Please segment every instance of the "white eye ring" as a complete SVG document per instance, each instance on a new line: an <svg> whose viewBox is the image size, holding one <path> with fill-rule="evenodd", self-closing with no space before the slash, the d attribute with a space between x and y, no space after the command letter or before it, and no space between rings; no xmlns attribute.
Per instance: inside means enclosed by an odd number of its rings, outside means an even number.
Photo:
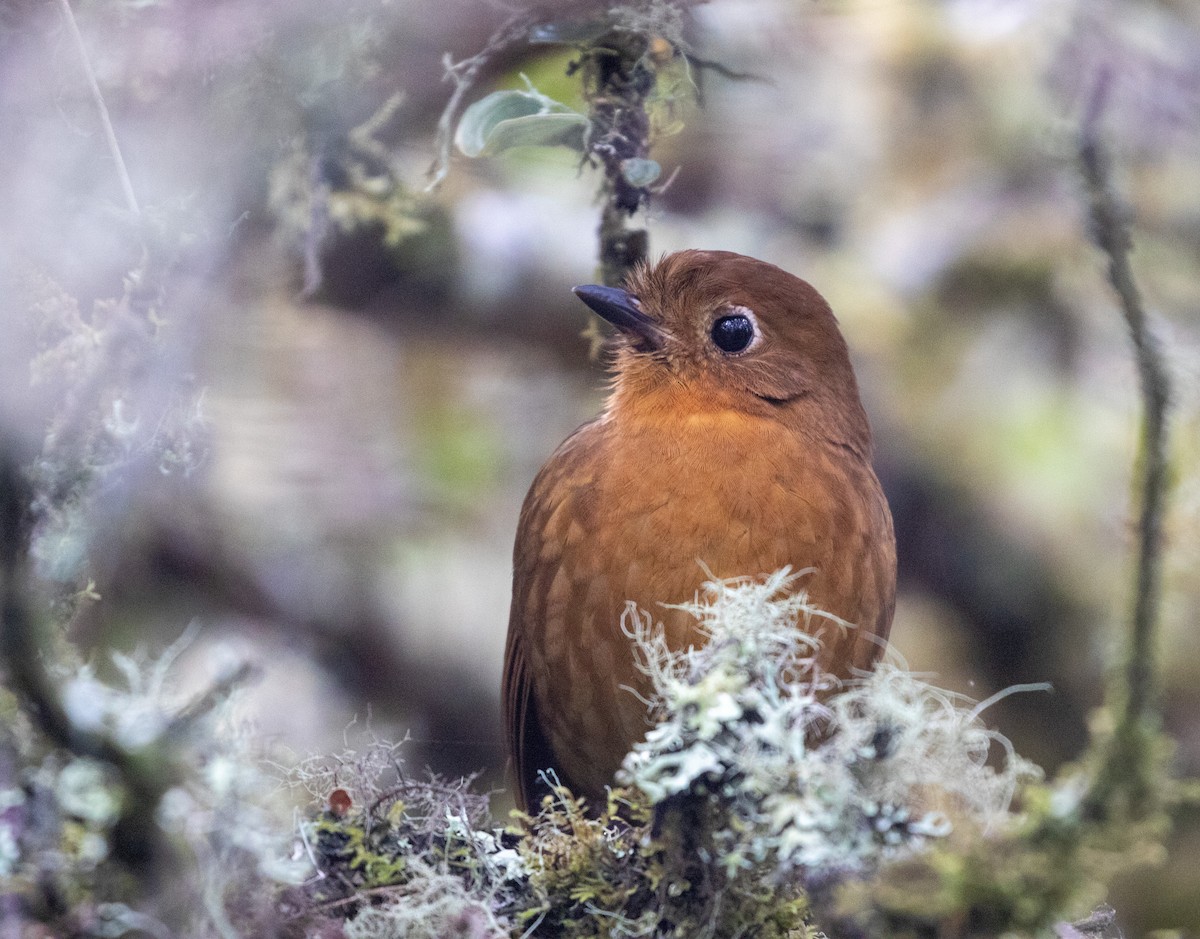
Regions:
<svg viewBox="0 0 1200 939"><path fill-rule="evenodd" d="M709 337L723 355L730 356L742 355L754 348L759 343L762 334L756 316L749 308L742 306L732 306L723 310L709 328Z"/></svg>

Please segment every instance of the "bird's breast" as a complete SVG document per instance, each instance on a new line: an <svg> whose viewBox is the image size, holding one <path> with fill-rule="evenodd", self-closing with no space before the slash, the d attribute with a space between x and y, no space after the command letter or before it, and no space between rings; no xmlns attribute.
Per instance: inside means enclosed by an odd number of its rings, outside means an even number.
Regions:
<svg viewBox="0 0 1200 939"><path fill-rule="evenodd" d="M854 595L869 586L858 568L880 567L875 593L884 593L886 572L869 557L869 539L880 534L882 497L870 467L849 465L845 451L818 448L776 422L749 420L738 413L684 417L669 423L626 424L610 416L577 432L548 463L529 494L517 545L514 611L520 607L537 700L560 702L555 713L543 715L547 733L565 769L585 791L601 791L632 742L645 734L646 705L628 689L646 690L621 619L632 604L662 622L672 648L693 642L695 621L688 613L665 606L693 600L705 579L765 574L786 566L817 569L806 583L816 604L844 618L866 617L873 632L878 614L874 598L864 606ZM862 563L846 563L847 553Z"/></svg>

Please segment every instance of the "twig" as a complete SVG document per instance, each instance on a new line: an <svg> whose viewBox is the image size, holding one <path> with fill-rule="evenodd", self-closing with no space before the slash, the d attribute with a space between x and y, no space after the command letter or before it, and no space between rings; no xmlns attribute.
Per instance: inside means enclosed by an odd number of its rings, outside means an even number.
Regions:
<svg viewBox="0 0 1200 939"><path fill-rule="evenodd" d="M1170 383L1159 345L1151 330L1129 260L1132 243L1128 221L1113 192L1108 156L1099 138L1098 127L1108 87L1108 73L1102 74L1083 124L1079 158L1089 197L1093 239L1108 258L1108 277L1117 296L1133 342L1143 403L1138 482L1141 504L1135 582L1125 676L1123 723L1132 724L1148 716L1155 699L1154 643L1160 597L1161 563L1161 534L1166 495L1167 469L1167 417L1170 401Z"/></svg>
<svg viewBox="0 0 1200 939"><path fill-rule="evenodd" d="M1161 536L1167 484L1167 420L1171 387L1158 343L1150 328L1129 260L1132 243L1128 220L1113 191L1109 158L1098 133L1111 75L1101 72L1081 126L1079 162L1088 193L1092 238L1108 258L1108 278L1117 297L1133 343L1143 406L1139 453L1135 467L1136 485L1141 505L1129 637L1123 667L1114 672L1110 698L1117 713L1113 735L1099 753L1099 761L1081 807L1084 819L1103 820L1119 814L1145 818L1158 803L1155 775L1157 676L1155 667L1156 635L1161 586Z"/></svg>
<svg viewBox="0 0 1200 939"><path fill-rule="evenodd" d="M436 140L436 156L427 173L429 180L427 190L435 190L449 173L454 124L464 97L473 87L480 71L499 53L527 37L529 30L538 18L530 11L524 10L515 13L503 22L489 38L483 49L466 59L455 63L447 52L443 59L447 79L454 82L455 87L438 121Z"/></svg>
<svg viewBox="0 0 1200 939"><path fill-rule="evenodd" d="M12 689L49 742L78 756L94 758L113 766L125 786L126 798L111 835L112 852L150 891L168 881L171 873L178 868L179 855L157 823L156 813L163 794L181 778L180 770L164 747L154 743L140 749L129 749L107 733L82 728L68 715L58 686L43 660L43 639L40 621L32 606L27 570L32 493L27 479L0 440L0 662ZM182 908L173 911L182 915Z"/></svg>
<svg viewBox="0 0 1200 939"><path fill-rule="evenodd" d="M370 888L356 889L352 895L314 903L310 910L303 911L292 918L298 919L314 911L326 912L360 903L375 897L386 897L396 895L402 896L411 891L408 884L395 884Z"/></svg>
<svg viewBox="0 0 1200 939"><path fill-rule="evenodd" d="M718 75L731 81L755 83L771 86L776 84L772 78L752 72L736 70L718 61L702 58L688 51L685 56L689 64L694 65L697 69L711 71Z"/></svg>
<svg viewBox="0 0 1200 939"><path fill-rule="evenodd" d="M115 164L127 207L134 216L140 216L140 209L125 162L122 155L108 110L89 60L85 43L68 0L58 0L60 6L76 46L84 72L90 88L94 102L98 110L110 153Z"/></svg>
<svg viewBox="0 0 1200 939"><path fill-rule="evenodd" d="M187 733L201 720L222 704L239 689L261 678L263 670L256 663L243 662L229 673L220 678L210 687L190 702L171 719L163 734L163 738L177 738Z"/></svg>

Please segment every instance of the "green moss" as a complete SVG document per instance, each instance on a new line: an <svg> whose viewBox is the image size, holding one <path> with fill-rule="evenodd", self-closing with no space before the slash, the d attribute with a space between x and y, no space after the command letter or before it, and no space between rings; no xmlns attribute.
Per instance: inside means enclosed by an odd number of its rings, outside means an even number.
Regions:
<svg viewBox="0 0 1200 939"><path fill-rule="evenodd" d="M677 800L668 807L653 808L637 789L615 789L602 812L590 815L583 803L561 788L545 800L536 818L522 817L520 850L530 871L530 887L536 903L515 917L520 928L537 928L533 934L604 938L622 936L690 937L695 935L750 936L777 939L810 935L808 898L797 884L776 884L766 866L747 865L728 873L715 859L713 832L729 820L714 799Z"/></svg>
<svg viewBox="0 0 1200 939"><path fill-rule="evenodd" d="M402 883L408 874L409 866L401 844L387 837L371 836L364 827L362 816L343 821L329 818L319 819L313 827L320 855L348 875L357 886L366 889Z"/></svg>

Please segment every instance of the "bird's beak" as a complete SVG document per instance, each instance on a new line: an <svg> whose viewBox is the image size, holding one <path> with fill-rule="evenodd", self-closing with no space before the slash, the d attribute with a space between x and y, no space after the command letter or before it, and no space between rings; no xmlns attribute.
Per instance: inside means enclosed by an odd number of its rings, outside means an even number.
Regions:
<svg viewBox="0 0 1200 939"><path fill-rule="evenodd" d="M664 332L657 322L642 311L636 299L623 289L594 285L581 285L573 288L573 292L596 313L630 338L640 351L651 352L662 348L664 341Z"/></svg>

